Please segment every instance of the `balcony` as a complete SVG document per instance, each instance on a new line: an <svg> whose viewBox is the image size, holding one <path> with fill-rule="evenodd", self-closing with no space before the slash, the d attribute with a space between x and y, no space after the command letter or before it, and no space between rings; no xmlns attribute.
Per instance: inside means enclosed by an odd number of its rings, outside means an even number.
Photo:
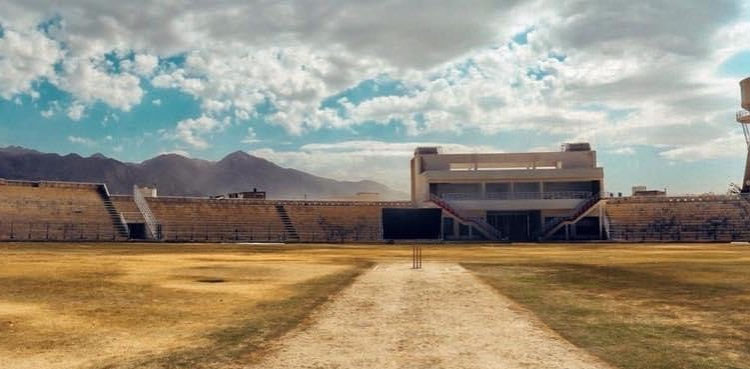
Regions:
<svg viewBox="0 0 750 369"><path fill-rule="evenodd" d="M522 210L563 209L573 209L583 201L592 197L594 193L585 191L560 191L556 192L489 192L483 195L480 193L444 193L439 197L441 198L456 208L464 210L495 210L499 211Z"/></svg>
<svg viewBox="0 0 750 369"><path fill-rule="evenodd" d="M587 199L592 196L592 192L582 191L560 191L556 192L487 192L484 196L480 193L443 193L440 197L448 201L463 200L549 200L572 199Z"/></svg>

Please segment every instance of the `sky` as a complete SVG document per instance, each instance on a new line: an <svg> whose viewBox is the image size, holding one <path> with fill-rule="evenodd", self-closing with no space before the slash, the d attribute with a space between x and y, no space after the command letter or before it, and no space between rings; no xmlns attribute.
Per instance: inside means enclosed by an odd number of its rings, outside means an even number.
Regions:
<svg viewBox="0 0 750 369"><path fill-rule="evenodd" d="M417 0L407 1L199 1L3 0L0 4L0 146L18 145L46 152L99 154L134 163L168 152L215 161L238 149L316 175L349 180L371 179L408 192L408 161L416 146L441 146L445 152L501 152L558 150L563 142L591 142L604 169L606 191L628 193L634 184L667 189L672 194L725 193L730 182L740 183L747 146L733 115L739 107L739 80L750 75L750 1L610 1L513 0L473 1Z"/></svg>

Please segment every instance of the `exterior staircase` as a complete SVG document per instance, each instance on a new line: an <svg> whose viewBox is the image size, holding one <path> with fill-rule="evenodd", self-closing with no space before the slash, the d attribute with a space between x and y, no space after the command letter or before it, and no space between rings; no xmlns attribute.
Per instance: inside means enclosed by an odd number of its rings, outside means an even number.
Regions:
<svg viewBox="0 0 750 369"><path fill-rule="evenodd" d="M155 217L151 211L147 201L136 185L133 185L133 198L136 205L144 219L147 232L147 238L154 240L161 240L161 232L160 227Z"/></svg>
<svg viewBox="0 0 750 369"><path fill-rule="evenodd" d="M117 211L117 210L112 202L107 189L105 185L98 186L98 192L102 199L105 207L111 219L113 225L115 229L117 237L125 239L129 239L129 233L127 225L124 218L121 213Z"/></svg>
<svg viewBox="0 0 750 369"><path fill-rule="evenodd" d="M600 194L596 194L596 195L580 203L575 209L571 216L558 218L554 221L549 223L544 226L541 232L541 240L547 240L563 227L567 225L574 224L590 213L595 207L605 201L605 200L601 198Z"/></svg>
<svg viewBox="0 0 750 369"><path fill-rule="evenodd" d="M287 234L287 241L295 242L299 242L300 238L284 206L282 205L275 205L278 214L283 224L285 231L286 236Z"/></svg>
<svg viewBox="0 0 750 369"><path fill-rule="evenodd" d="M487 239L493 241L498 241L502 240L502 233L485 221L480 218L466 216L460 213L460 211L453 207L445 200L431 193L430 200L432 202L458 220L462 223L473 227L477 230Z"/></svg>

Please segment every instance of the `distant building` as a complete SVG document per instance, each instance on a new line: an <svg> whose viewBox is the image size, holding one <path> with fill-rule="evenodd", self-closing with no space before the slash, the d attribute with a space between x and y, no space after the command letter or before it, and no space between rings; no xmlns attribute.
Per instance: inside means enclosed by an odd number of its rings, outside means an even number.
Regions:
<svg viewBox="0 0 750 369"><path fill-rule="evenodd" d="M137 189L141 194L144 197L149 198L153 198L157 197L157 188L155 187L150 187L146 186L144 187L138 187Z"/></svg>
<svg viewBox="0 0 750 369"><path fill-rule="evenodd" d="M255 188L253 188L253 191L239 192L231 193L220 195L213 196L210 198L217 199L247 199L266 200L266 191L259 191Z"/></svg>
<svg viewBox="0 0 750 369"><path fill-rule="evenodd" d="M667 192L666 189L662 190L650 190L645 186L633 186L632 189L632 196L667 196Z"/></svg>

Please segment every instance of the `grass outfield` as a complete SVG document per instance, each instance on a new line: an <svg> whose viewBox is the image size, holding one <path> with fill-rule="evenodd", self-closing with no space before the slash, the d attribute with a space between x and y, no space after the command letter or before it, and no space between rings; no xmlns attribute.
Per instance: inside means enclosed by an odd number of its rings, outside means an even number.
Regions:
<svg viewBox="0 0 750 369"><path fill-rule="evenodd" d="M300 254L290 250L279 252L277 247L232 247L212 245L135 245L91 244L75 245L51 244L0 244L0 355L2 368L180 368L224 367L230 364L251 361L263 348L263 344L302 322L310 311L348 283L367 266L367 262L349 258L332 259L324 256Z"/></svg>
<svg viewBox="0 0 750 369"><path fill-rule="evenodd" d="M311 311L379 260L411 263L409 246L241 245L0 243L0 355L4 368L172 368L230 367L248 363L263 355L268 343L299 324L304 324ZM578 245L444 246L424 246L425 268L438 261L459 262L491 286L529 310L568 340L621 368L750 368L750 246L712 245Z"/></svg>
<svg viewBox="0 0 750 369"><path fill-rule="evenodd" d="M522 250L488 262L467 262L463 265L499 291L533 312L544 322L568 340L620 368L750 368L750 246L729 246L707 245L672 246L648 246L592 248L576 247L572 249L550 248Z"/></svg>

